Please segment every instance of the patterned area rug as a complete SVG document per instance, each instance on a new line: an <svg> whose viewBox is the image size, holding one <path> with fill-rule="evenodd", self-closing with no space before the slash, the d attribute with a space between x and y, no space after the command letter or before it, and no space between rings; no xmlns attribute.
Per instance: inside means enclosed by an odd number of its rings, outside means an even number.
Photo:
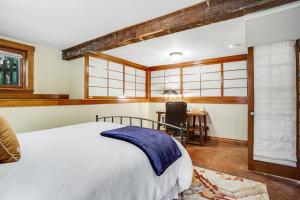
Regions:
<svg viewBox="0 0 300 200"><path fill-rule="evenodd" d="M269 198L266 185L262 183L246 179L217 172L197 167L194 167L194 172L193 183L191 187L183 193L183 197L179 198L182 200L207 200L205 199L214 200L269 200Z"/></svg>

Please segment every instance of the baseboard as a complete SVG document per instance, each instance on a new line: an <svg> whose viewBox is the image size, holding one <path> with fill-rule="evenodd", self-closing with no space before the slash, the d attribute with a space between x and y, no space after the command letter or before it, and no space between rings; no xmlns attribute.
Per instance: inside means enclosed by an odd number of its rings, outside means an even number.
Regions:
<svg viewBox="0 0 300 200"><path fill-rule="evenodd" d="M223 138L212 136L208 136L208 140L211 141L224 144L232 145L236 145L247 146L248 144L248 142L246 141L234 139Z"/></svg>
<svg viewBox="0 0 300 200"><path fill-rule="evenodd" d="M296 180L300 180L300 169L298 168L287 166L271 163L260 161L253 160L249 162L248 167L249 170L260 172L264 173L292 179Z"/></svg>

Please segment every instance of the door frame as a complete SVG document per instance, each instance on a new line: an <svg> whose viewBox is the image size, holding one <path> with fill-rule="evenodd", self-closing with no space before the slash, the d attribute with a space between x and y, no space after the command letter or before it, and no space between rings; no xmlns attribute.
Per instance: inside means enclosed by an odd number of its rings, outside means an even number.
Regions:
<svg viewBox="0 0 300 200"><path fill-rule="evenodd" d="M299 145L300 140L299 131L299 103L297 103L297 162L297 167L293 167L261 161L253 160L254 142L254 115L253 117L254 109L254 48L249 46L248 51L247 65L248 71L247 69L248 77L248 170L250 170L265 173L284 177L293 179L300 180L300 155L299 150L300 152ZM296 68L297 74L296 72L297 90L297 102L299 102L299 76L298 78L299 70L299 40L297 40L296 45Z"/></svg>

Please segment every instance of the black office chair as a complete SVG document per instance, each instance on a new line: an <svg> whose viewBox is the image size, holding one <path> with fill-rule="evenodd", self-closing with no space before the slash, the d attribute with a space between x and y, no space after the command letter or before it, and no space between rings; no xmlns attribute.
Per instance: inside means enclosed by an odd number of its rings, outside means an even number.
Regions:
<svg viewBox="0 0 300 200"><path fill-rule="evenodd" d="M184 126L184 128L186 128L187 116L186 111L187 113L187 103L183 102L168 102L167 101L166 106L165 123L173 125L179 127ZM171 134L172 134L175 136L179 133L174 129L170 128L166 128L166 133Z"/></svg>

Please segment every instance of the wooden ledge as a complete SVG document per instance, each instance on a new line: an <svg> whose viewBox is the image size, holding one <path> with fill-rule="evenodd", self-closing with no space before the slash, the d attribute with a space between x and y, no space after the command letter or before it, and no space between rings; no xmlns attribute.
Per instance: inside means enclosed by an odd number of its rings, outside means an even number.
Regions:
<svg viewBox="0 0 300 200"><path fill-rule="evenodd" d="M21 99L69 99L69 95L67 94L30 94L26 93L22 94L18 93L0 93L0 99L14 99L12 100Z"/></svg>
<svg viewBox="0 0 300 200"><path fill-rule="evenodd" d="M217 104L247 104L248 102L248 97L185 97L187 98L179 99L177 100L182 100L188 103L198 103ZM149 102L160 102L162 103L168 101L163 97L151 97L149 100Z"/></svg>
<svg viewBox="0 0 300 200"><path fill-rule="evenodd" d="M96 100L92 100L86 99L88 100L82 99L10 99L6 100L0 100L0 107L23 107L44 106L57 106L78 105L83 105L104 104L108 104L127 103L139 103L148 102L148 99L110 99Z"/></svg>

